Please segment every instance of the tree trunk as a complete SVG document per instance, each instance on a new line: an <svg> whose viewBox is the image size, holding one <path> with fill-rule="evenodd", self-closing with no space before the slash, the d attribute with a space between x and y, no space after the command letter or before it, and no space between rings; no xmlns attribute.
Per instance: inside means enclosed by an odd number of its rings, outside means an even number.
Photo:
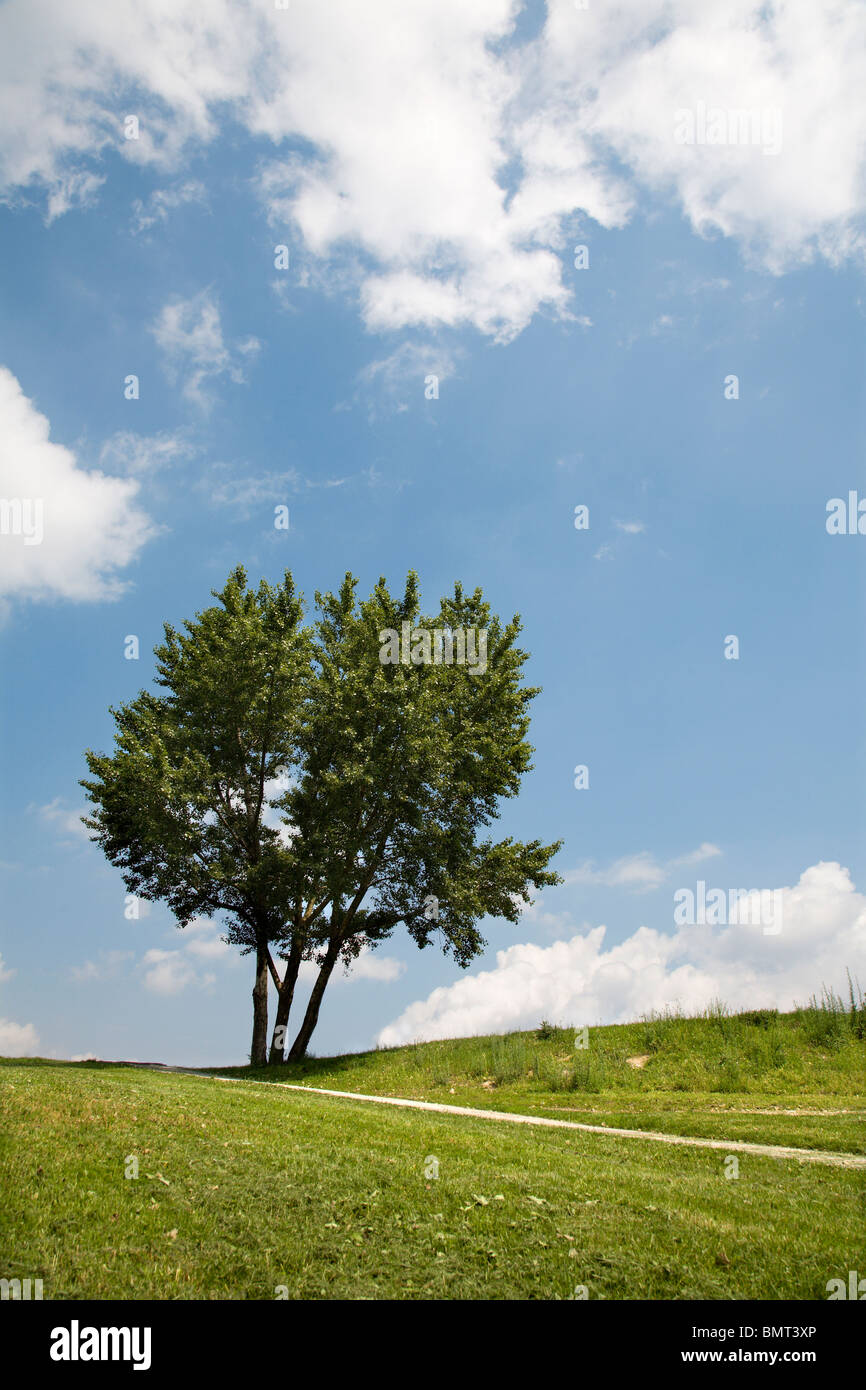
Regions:
<svg viewBox="0 0 866 1390"><path fill-rule="evenodd" d="M270 1065L283 1063L288 1023L297 979L301 962L301 950L300 939L293 935L292 944L283 979L278 994L278 1003L269 1059Z"/></svg>
<svg viewBox="0 0 866 1390"><path fill-rule="evenodd" d="M318 1020L320 1004L328 982L339 955L341 937L338 935L330 941L324 962L321 967L313 988L302 1025L288 1055L288 1061L301 1061L305 1055L309 1042Z"/></svg>
<svg viewBox="0 0 866 1390"><path fill-rule="evenodd" d="M269 972L267 946L256 949L256 978L252 993L253 1001L253 1029L250 1056L250 1062L254 1067L267 1065L268 981Z"/></svg>

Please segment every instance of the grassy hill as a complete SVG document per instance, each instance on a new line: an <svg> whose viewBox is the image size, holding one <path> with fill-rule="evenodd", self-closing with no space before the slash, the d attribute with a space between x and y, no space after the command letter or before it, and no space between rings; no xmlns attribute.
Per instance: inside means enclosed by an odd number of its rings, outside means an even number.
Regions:
<svg viewBox="0 0 866 1390"><path fill-rule="evenodd" d="M326 1088L397 1096L675 1133L863 1153L866 1146L866 1009L857 997L847 1004L831 992L788 1015L765 1009L732 1016L720 1005L695 1018L669 1012L637 1023L588 1029L587 1048L577 1047L577 1030L543 1025L535 1031L444 1041L322 1059L284 1067L215 1069L220 1075L305 1083Z"/></svg>
<svg viewBox="0 0 866 1390"><path fill-rule="evenodd" d="M590 1299L825 1299L827 1281L865 1267L866 1172L740 1153L738 1178L726 1177L725 1152L383 1107L263 1085L228 1085L213 1079L96 1063L73 1064L19 1059L0 1063L0 1168L5 1199L0 1212L0 1277L42 1278L45 1298L291 1298L570 1299L583 1288ZM590 1032L588 1049L574 1049L571 1029L421 1045L270 1070L267 1079L608 1122L863 1153L865 1043L857 1012L816 1007L796 1014L664 1019ZM246 1068L226 1074L252 1079L259 1075ZM648 1057L638 1069L627 1058Z"/></svg>

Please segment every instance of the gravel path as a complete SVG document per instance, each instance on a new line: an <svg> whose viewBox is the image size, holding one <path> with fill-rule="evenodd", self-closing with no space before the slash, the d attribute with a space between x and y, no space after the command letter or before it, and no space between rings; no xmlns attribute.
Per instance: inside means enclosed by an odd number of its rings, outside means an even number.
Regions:
<svg viewBox="0 0 866 1390"><path fill-rule="evenodd" d="M726 1152L742 1152L780 1159L788 1159L853 1169L866 1169L866 1156L758 1143L749 1141L716 1139L670 1134L647 1130L636 1130L499 1111L472 1108L391 1096L379 1096L333 1090L305 1085L211 1076L181 1068L156 1066L154 1070L163 1070L221 1082L274 1087L350 1100L516 1124L572 1130L622 1138L720 1150Z"/></svg>

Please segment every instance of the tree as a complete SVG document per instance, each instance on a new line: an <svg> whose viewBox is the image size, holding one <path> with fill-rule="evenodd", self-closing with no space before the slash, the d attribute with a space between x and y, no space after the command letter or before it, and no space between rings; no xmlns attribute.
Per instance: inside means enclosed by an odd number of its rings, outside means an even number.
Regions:
<svg viewBox="0 0 866 1390"><path fill-rule="evenodd" d="M476 923L487 914L516 922L531 889L561 881L546 865L559 846L479 838L479 832L496 817L499 798L515 796L530 759L528 705L538 690L520 686L526 654L516 646L519 618L503 627L477 590L467 597L458 583L432 619L420 615L417 576L410 571L402 598L393 598L381 578L367 601L356 602L356 579L347 574L337 594L315 594L319 616L309 627L289 572L279 586L248 587L245 570L237 567L212 606L178 632L169 623L156 654L159 695L146 692L112 712L117 728L113 755L86 754L91 778L82 782L95 809L85 822L133 894L167 902L182 928L196 916L223 916L227 940L256 957L251 1063L268 1060L268 976L278 995L269 1060L280 1062L300 966L311 959L319 967L306 1011L288 1057L305 1055L333 969L380 945L401 922L422 949L435 940L465 967L485 946ZM486 664L446 660L457 633L486 632ZM401 660L386 660L388 630L402 636Z"/></svg>

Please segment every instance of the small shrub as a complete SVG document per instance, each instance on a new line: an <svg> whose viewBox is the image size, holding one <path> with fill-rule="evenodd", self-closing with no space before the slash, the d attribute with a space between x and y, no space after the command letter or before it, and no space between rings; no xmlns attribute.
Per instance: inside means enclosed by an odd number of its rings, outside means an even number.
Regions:
<svg viewBox="0 0 866 1390"><path fill-rule="evenodd" d="M758 1009L744 1012L738 1016L746 1025L758 1028L767 1029L776 1024L779 1017L779 1009Z"/></svg>

